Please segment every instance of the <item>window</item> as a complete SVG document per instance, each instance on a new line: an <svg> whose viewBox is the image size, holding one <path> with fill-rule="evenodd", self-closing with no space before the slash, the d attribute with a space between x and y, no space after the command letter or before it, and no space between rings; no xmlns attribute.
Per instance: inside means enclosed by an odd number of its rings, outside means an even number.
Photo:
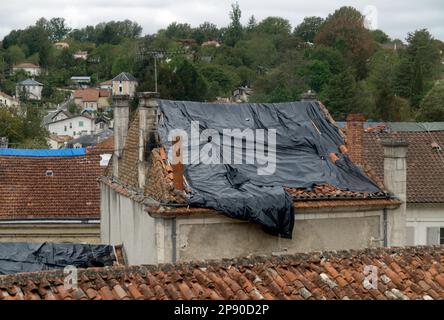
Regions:
<svg viewBox="0 0 444 320"><path fill-rule="evenodd" d="M64 129L65 133L67 130L67 126L65 124Z"/></svg>
<svg viewBox="0 0 444 320"><path fill-rule="evenodd" d="M70 129L72 129L72 123L70 123L69 126Z"/></svg>
<svg viewBox="0 0 444 320"><path fill-rule="evenodd" d="M440 245L444 244L444 227L428 227L427 230L427 245Z"/></svg>
<svg viewBox="0 0 444 320"><path fill-rule="evenodd" d="M84 126L84 122L83 121L79 121L79 127L83 127Z"/></svg>

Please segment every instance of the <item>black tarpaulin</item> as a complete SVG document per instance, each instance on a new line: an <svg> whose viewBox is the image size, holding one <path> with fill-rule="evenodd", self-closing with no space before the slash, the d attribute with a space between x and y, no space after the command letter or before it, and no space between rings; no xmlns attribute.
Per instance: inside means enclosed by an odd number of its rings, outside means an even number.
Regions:
<svg viewBox="0 0 444 320"><path fill-rule="evenodd" d="M328 120L318 102L297 102L270 104L221 104L160 100L161 116L158 129L162 145L168 150L169 161L173 161L172 152L172 144L175 136L180 136L177 129L181 129L188 134L181 142L184 149L185 177L192 191L188 201L190 205L214 208L232 217L259 223L267 232L291 239L294 222L292 200L282 187L303 188L311 188L315 185L330 184L340 189L358 192L377 192L381 191L367 176L344 155L339 152L339 146L344 144L338 128ZM256 155L258 150L263 150L257 144L251 145L245 140L240 147L233 146L235 139L225 140L227 129L251 130L255 136L255 142L264 142L262 148L269 151L273 141L272 134L274 130L276 146L275 170L265 169L264 158L260 158L248 163L246 155ZM215 152L219 162L203 163L202 159L213 158ZM329 157L329 153L336 153L339 159L334 163ZM237 156L243 163L233 163ZM203 135L205 129L212 129L210 133ZM193 131L201 133L197 138ZM270 174L263 174L268 170Z"/></svg>
<svg viewBox="0 0 444 320"><path fill-rule="evenodd" d="M0 274L10 274L26 272L33 272L56 269L62 269L67 266L74 266L78 268L112 266L116 260L112 246L108 245L74 244L40 243L0 243Z"/></svg>

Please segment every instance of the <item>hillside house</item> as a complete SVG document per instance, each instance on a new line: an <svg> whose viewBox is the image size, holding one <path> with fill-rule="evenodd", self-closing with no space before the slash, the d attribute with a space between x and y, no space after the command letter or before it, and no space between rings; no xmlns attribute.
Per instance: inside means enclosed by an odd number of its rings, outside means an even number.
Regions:
<svg viewBox="0 0 444 320"><path fill-rule="evenodd" d="M61 149L65 147L65 143L66 143L71 140L72 140L72 137L68 135L60 135L52 134L47 138L47 142L48 144L50 149Z"/></svg>
<svg viewBox="0 0 444 320"><path fill-rule="evenodd" d="M15 73L19 71L24 71L27 75L32 77L37 76L39 76L41 73L41 67L37 65L30 63L23 63L13 66L13 72Z"/></svg>
<svg viewBox="0 0 444 320"><path fill-rule="evenodd" d="M77 87L82 88L86 88L90 85L91 81L91 77L89 76L74 76L70 78L70 81Z"/></svg>
<svg viewBox="0 0 444 320"><path fill-rule="evenodd" d="M60 50L65 49L67 49L71 46L68 43L64 42L56 42L55 44L54 42L54 47Z"/></svg>
<svg viewBox="0 0 444 320"><path fill-rule="evenodd" d="M110 98L111 94L109 90L100 89L92 88L88 88L84 89L79 89L74 92L74 103L78 106L83 110L91 110L95 111L99 110L104 110L110 107Z"/></svg>
<svg viewBox="0 0 444 320"><path fill-rule="evenodd" d="M132 75L128 73L124 72L112 79L112 94L115 95L127 95L131 97L135 96L137 85L138 87L138 82L136 78Z"/></svg>
<svg viewBox="0 0 444 320"><path fill-rule="evenodd" d="M365 118L361 115L350 115L346 125L347 143L351 156L355 163L361 164L365 170L372 174L375 180L383 181L384 173L384 151L379 141L389 138L401 139L408 143L408 155L406 165L406 240L408 245L444 244L444 158L442 152L444 145L444 123L381 123L375 124L365 123ZM398 166L403 165L399 162Z"/></svg>
<svg viewBox="0 0 444 320"><path fill-rule="evenodd" d="M36 81L32 79L28 79L18 83L16 86L16 96L18 99L35 100L40 101L42 97L43 85L43 84Z"/></svg>
<svg viewBox="0 0 444 320"><path fill-rule="evenodd" d="M72 115L66 112L63 113L63 116L59 113L56 120L46 123L46 127L50 133L58 136L67 135L72 137L77 138L83 135L94 134L99 133L109 128L109 122L108 122L101 118L99 119L89 112L85 111L78 115Z"/></svg>
<svg viewBox="0 0 444 320"><path fill-rule="evenodd" d="M99 242L99 223L100 201L99 189L96 181L102 170L100 163L100 154L92 152L88 154L86 149L38 150L16 149L0 149L0 242L58 242L95 243Z"/></svg>
<svg viewBox="0 0 444 320"><path fill-rule="evenodd" d="M73 54L73 58L76 60L85 60L85 62L88 58L88 52L86 51L77 51L77 52Z"/></svg>
<svg viewBox="0 0 444 320"><path fill-rule="evenodd" d="M20 104L20 103L15 97L9 96L9 95L5 93L0 91L0 106L7 107L9 108L12 107L14 108L19 106Z"/></svg>
<svg viewBox="0 0 444 320"><path fill-rule="evenodd" d="M114 96L114 156L104 175L100 178L101 198L101 242L109 244L123 244L129 264L164 263L193 260L230 258L252 254L294 253L321 250L356 249L370 247L405 245L405 187L405 175L406 147L403 141L389 141L384 144L385 151L384 188L391 192L392 196L384 191L372 192L358 192L320 183L310 187L286 188L294 214L294 227L291 239L279 237L265 233L258 224L230 217L222 210L217 210L213 207L190 205L188 193L193 192L196 179L183 178L184 173L194 168L179 164L172 165L170 151L159 140L159 124L164 131L165 125L162 119L180 117L194 114L197 110L211 118L200 119L217 125L218 112L223 112L225 118L232 113L232 123L256 117L246 113L243 118L227 109L254 112L256 105L222 104L203 104L157 100L152 93L143 93L139 95L140 106L129 124L128 96ZM321 139L321 134L331 130L340 133L325 108L317 102L302 102L290 104L281 104L284 113L287 108L308 108L319 115L308 121L295 118L307 130L312 130L312 139ZM338 150L332 154L320 155L319 165L309 165L310 170L324 166L336 171L343 161L354 167L348 159L348 150L341 144L334 147ZM168 111L174 112L188 107L196 109L184 109L178 113L165 115L162 108L175 105ZM361 171L354 171L368 183L374 183ZM201 181L203 190L205 183L212 183L215 178L206 177ZM288 178L312 179L292 175L290 170ZM225 201L224 193L219 191L220 201ZM254 204L263 200L255 197ZM243 204L234 200L230 204ZM337 143L341 143L342 138L337 137Z"/></svg>

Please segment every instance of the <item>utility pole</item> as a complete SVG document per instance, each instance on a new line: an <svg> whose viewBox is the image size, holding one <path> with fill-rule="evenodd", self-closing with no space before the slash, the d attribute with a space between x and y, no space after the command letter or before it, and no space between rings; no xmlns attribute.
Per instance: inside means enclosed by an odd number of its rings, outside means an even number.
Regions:
<svg viewBox="0 0 444 320"><path fill-rule="evenodd" d="M150 49L140 48L139 58L143 59L147 56L149 56L153 58L154 66L154 92L158 92L158 71L157 67L158 63L158 59L162 59L167 56L186 54L186 50L171 51L167 51L160 49Z"/></svg>

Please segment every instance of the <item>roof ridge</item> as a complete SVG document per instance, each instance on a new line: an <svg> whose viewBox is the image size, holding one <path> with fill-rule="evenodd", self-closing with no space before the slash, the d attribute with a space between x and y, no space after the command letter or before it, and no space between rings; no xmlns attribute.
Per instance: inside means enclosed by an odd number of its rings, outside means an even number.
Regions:
<svg viewBox="0 0 444 320"><path fill-rule="evenodd" d="M250 268L270 264L277 266L288 265L290 262L292 265L309 262L314 263L322 263L327 262L331 259L345 259L357 258L364 256L373 258L388 255L423 255L440 253L444 250L444 246L433 246L382 247L345 250L313 251L313 252L278 255L254 255L243 257L232 258L216 260L215 259L201 260L153 265L144 264L127 266L121 265L103 267L79 268L79 272L78 276L96 274L104 275L121 276L129 272L146 274L148 272L166 272L174 270L179 271L186 271L196 268L220 268L241 267ZM54 270L3 275L0 275L0 286L8 286L6 285L25 283L30 280L57 280L65 274L63 269Z"/></svg>

